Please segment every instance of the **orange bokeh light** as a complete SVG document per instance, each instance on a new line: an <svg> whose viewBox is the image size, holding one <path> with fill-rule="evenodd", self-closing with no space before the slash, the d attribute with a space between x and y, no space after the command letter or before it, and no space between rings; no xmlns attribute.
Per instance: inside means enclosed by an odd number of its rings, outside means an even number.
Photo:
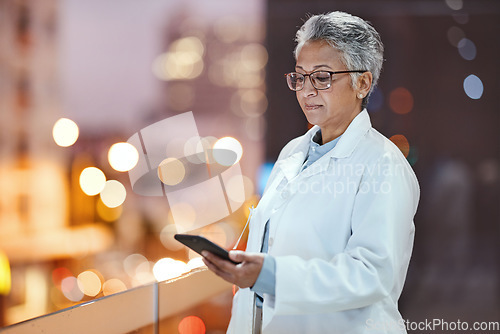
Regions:
<svg viewBox="0 0 500 334"><path fill-rule="evenodd" d="M406 114L410 112L413 108L414 103L414 99L410 91L403 87L395 88L390 94L389 99L389 104L393 112L397 114Z"/></svg>
<svg viewBox="0 0 500 334"><path fill-rule="evenodd" d="M203 334L206 332L206 328L204 323L203 320L196 316L190 316L183 318L180 322L178 326L178 330L180 334Z"/></svg>
<svg viewBox="0 0 500 334"><path fill-rule="evenodd" d="M398 135L394 135L389 138L401 151L405 157L408 157L410 149L410 147L408 139L403 135L397 134Z"/></svg>

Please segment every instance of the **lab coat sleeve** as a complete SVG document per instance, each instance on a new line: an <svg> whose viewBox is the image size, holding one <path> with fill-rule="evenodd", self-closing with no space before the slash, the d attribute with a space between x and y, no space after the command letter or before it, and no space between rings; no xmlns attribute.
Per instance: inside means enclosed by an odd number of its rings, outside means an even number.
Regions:
<svg viewBox="0 0 500 334"><path fill-rule="evenodd" d="M276 257L276 293L273 307L275 315L283 315L334 312L359 308L370 305L390 296L397 300L402 290L413 244L414 225L413 220L417 207L419 194L418 184L411 168L404 159L393 152L387 152L377 162L384 167L380 172L364 173L354 200L351 222L351 235L343 252L326 259L315 258L306 260L294 255Z"/></svg>

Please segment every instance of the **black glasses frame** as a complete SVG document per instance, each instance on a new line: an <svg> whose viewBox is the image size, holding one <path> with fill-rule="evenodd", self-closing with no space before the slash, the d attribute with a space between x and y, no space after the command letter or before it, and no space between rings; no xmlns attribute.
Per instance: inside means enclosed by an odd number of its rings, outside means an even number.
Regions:
<svg viewBox="0 0 500 334"><path fill-rule="evenodd" d="M325 90L331 87L332 81L332 76L336 74L355 73L364 73L368 71L364 70L356 70L336 71L332 71L318 70L312 72L308 74L304 74L296 72L292 72L284 74L285 77L287 81L288 87L293 91L299 91L303 89L305 82L305 77L309 77L311 83L313 87L317 90ZM329 73L329 82L327 86L328 87L320 88L316 87L314 80L312 80L311 76L316 73L318 73L319 72L324 72ZM293 89L289 81L290 80L289 78L292 74L296 74L300 75L304 77L304 83L303 83L301 88L299 89Z"/></svg>

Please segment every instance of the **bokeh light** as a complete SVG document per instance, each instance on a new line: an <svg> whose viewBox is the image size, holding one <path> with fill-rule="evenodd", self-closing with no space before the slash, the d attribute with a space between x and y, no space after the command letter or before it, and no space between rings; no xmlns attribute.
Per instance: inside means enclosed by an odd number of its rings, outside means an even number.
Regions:
<svg viewBox="0 0 500 334"><path fill-rule="evenodd" d="M453 26L449 28L447 32L448 42L449 40L450 44L456 47L458 47L459 42L466 37L464 32L461 28L454 26Z"/></svg>
<svg viewBox="0 0 500 334"><path fill-rule="evenodd" d="M458 23L461 24L465 24L469 22L469 14L464 12L457 12L452 14L452 18Z"/></svg>
<svg viewBox="0 0 500 334"><path fill-rule="evenodd" d="M410 146L409 153L407 157L407 159L411 166L413 166L417 163L418 159L418 150L416 146Z"/></svg>
<svg viewBox="0 0 500 334"><path fill-rule="evenodd" d="M204 228L201 235L224 248L228 248L230 243L232 240L234 235L233 234L227 223L219 222L221 223L212 224ZM194 256L198 256L197 253L195 253Z"/></svg>
<svg viewBox="0 0 500 334"><path fill-rule="evenodd" d="M102 287L103 295L106 296L124 291L127 289L126 285L121 280L116 278L111 278L113 279L110 279L105 282L104 283Z"/></svg>
<svg viewBox="0 0 500 334"><path fill-rule="evenodd" d="M257 89L241 89L234 93L231 99L231 109L235 114L239 116L254 117L262 115L266 110L268 105L268 101L266 96L261 90Z"/></svg>
<svg viewBox="0 0 500 334"><path fill-rule="evenodd" d="M53 134L53 138L57 145L63 147L67 147L73 145L77 141L79 134L79 128L75 122L67 118L61 118L54 124L52 134Z"/></svg>
<svg viewBox="0 0 500 334"><path fill-rule="evenodd" d="M61 290L64 295L67 299L71 301L76 302L80 301L84 296L84 294L80 289L77 282L77 278L71 276L64 278L61 282Z"/></svg>
<svg viewBox="0 0 500 334"><path fill-rule="evenodd" d="M179 334L203 334L206 332L206 328L204 323L202 319L196 316L187 316L181 320L178 326L178 328Z"/></svg>
<svg viewBox="0 0 500 334"><path fill-rule="evenodd" d="M204 46L201 40L197 37L189 36L177 40L171 44L169 51L157 57L153 64L152 70L156 77L162 80L180 80L193 79L197 77L202 73L204 66L203 60Z"/></svg>
<svg viewBox="0 0 500 334"><path fill-rule="evenodd" d="M157 281L162 281L178 277L185 273L189 271L188 267L187 267L186 263L170 258L163 258L156 262L153 268L153 272L154 276Z"/></svg>
<svg viewBox="0 0 500 334"><path fill-rule="evenodd" d="M214 151L214 157L217 162L222 165L226 166L230 166L236 164L240 160L243 153L243 149L239 141L232 137L223 137L216 142L213 147ZM228 154L228 151L234 152L237 155L235 160L233 154Z"/></svg>
<svg viewBox="0 0 500 334"><path fill-rule="evenodd" d="M463 8L463 0L445 0L445 2L449 8L453 9L454 10L459 10Z"/></svg>
<svg viewBox="0 0 500 334"><path fill-rule="evenodd" d="M106 178L104 173L99 169L95 167L87 167L81 172L79 180L82 191L86 194L90 196L96 195L100 193L104 189L106 182Z"/></svg>
<svg viewBox="0 0 500 334"><path fill-rule="evenodd" d="M410 147L409 142L405 136L400 134L396 134L398 135L394 135L389 138L401 151L405 157L405 158L408 157L410 151Z"/></svg>
<svg viewBox="0 0 500 334"><path fill-rule="evenodd" d="M105 204L103 202L101 198L100 197L96 204L96 209L98 214L100 218L107 222L111 222L115 221L121 217L123 211L123 207L121 206L113 207L109 207Z"/></svg>
<svg viewBox="0 0 500 334"><path fill-rule="evenodd" d="M468 76L467 77L463 83L464 90L468 97L472 99L479 99L482 97L483 91L484 89L483 84L479 77L473 74L472 74Z"/></svg>
<svg viewBox="0 0 500 334"><path fill-rule="evenodd" d="M247 45L243 47L240 54L242 66L249 70L256 71L264 68L268 60L268 56L266 48L262 45L257 43L253 43Z"/></svg>
<svg viewBox="0 0 500 334"><path fill-rule="evenodd" d="M205 266L203 259L200 255L196 253L198 255L193 257L192 257L187 264L187 267L189 271L193 270L194 269L200 268Z"/></svg>
<svg viewBox="0 0 500 334"><path fill-rule="evenodd" d="M462 38L458 43L457 46L459 54L466 60L471 60L475 59L477 52L477 50L475 44L470 40L466 38Z"/></svg>
<svg viewBox="0 0 500 334"><path fill-rule="evenodd" d="M88 296L95 297L101 291L102 283L100 278L98 274L91 270L87 270L79 274L77 278L77 283L79 288L84 294Z"/></svg>
<svg viewBox="0 0 500 334"><path fill-rule="evenodd" d="M197 218L196 210L188 203L182 202L172 204L170 208L172 213L175 212L175 221L182 222L182 226L186 228L194 226Z"/></svg>
<svg viewBox="0 0 500 334"><path fill-rule="evenodd" d="M177 233L177 229L175 225L173 224L167 224L162 230L160 234L160 240L164 247L172 251L177 251L183 248L183 244L174 239L174 235Z"/></svg>
<svg viewBox="0 0 500 334"><path fill-rule="evenodd" d="M406 88L402 87L398 87L391 92L389 98L389 104L393 112L397 114L405 114L409 113L412 109L414 104L414 100L412 95Z"/></svg>
<svg viewBox="0 0 500 334"><path fill-rule="evenodd" d="M271 174L272 170L274 166L274 163L269 162L265 162L259 167L257 175L257 190L259 195L262 195L267 184L267 182Z"/></svg>
<svg viewBox="0 0 500 334"><path fill-rule="evenodd" d="M60 288L62 280L67 277L71 277L72 275L71 271L68 269L64 267L58 267L52 271L52 280L55 286L59 287Z"/></svg>
<svg viewBox="0 0 500 334"><path fill-rule="evenodd" d="M239 203L243 203L253 195L254 191L254 186L252 180L246 176L242 175L234 175L227 181L226 186L226 191L229 199L235 202Z"/></svg>
<svg viewBox="0 0 500 334"><path fill-rule="evenodd" d="M123 184L116 180L107 180L104 187L100 193L100 198L104 204L110 208L115 208L123 204L126 198L126 190Z"/></svg>
<svg viewBox="0 0 500 334"><path fill-rule="evenodd" d="M10 264L8 259L6 255L1 251L0 252L0 295L5 295L9 294L11 287L11 277Z"/></svg>
<svg viewBox="0 0 500 334"><path fill-rule="evenodd" d="M183 181L186 174L186 171L183 163L179 160L175 158L167 158L162 161L159 165L157 169L158 176L161 181L166 185L173 186L178 184Z"/></svg>
<svg viewBox="0 0 500 334"><path fill-rule="evenodd" d="M370 112L374 112L378 111L382 108L384 101L384 97L382 92L380 88L379 87L375 87L375 88L370 95L368 102L367 109Z"/></svg>
<svg viewBox="0 0 500 334"><path fill-rule="evenodd" d="M138 162L139 156L137 149L129 143L124 142L120 142L112 145L108 152L108 161L112 168L118 171L123 172L128 171L134 168Z"/></svg>
<svg viewBox="0 0 500 334"><path fill-rule="evenodd" d="M136 276L137 272L137 268L142 264L144 263L148 263L148 262L147 258L140 254L136 253L128 256L127 256L123 262L123 265L124 269L128 276L132 277L132 278Z"/></svg>

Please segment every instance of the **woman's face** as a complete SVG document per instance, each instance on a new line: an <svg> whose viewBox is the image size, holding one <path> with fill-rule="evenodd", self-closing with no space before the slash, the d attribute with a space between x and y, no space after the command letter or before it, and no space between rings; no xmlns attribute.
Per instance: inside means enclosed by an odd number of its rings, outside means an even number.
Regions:
<svg viewBox="0 0 500 334"><path fill-rule="evenodd" d="M362 99L357 95L361 93L363 97L369 92L358 89L353 89L351 82L351 78L349 74L335 74L331 86L331 87L325 90L318 90L313 87L309 78L306 78L303 89L296 92L297 99L309 123L321 127L324 143L334 139L342 134L353 119L361 110ZM298 55L295 69L298 73L305 74L320 70L331 71L342 71L348 69L342 64L340 52L333 48L326 41L309 41L304 44Z"/></svg>

